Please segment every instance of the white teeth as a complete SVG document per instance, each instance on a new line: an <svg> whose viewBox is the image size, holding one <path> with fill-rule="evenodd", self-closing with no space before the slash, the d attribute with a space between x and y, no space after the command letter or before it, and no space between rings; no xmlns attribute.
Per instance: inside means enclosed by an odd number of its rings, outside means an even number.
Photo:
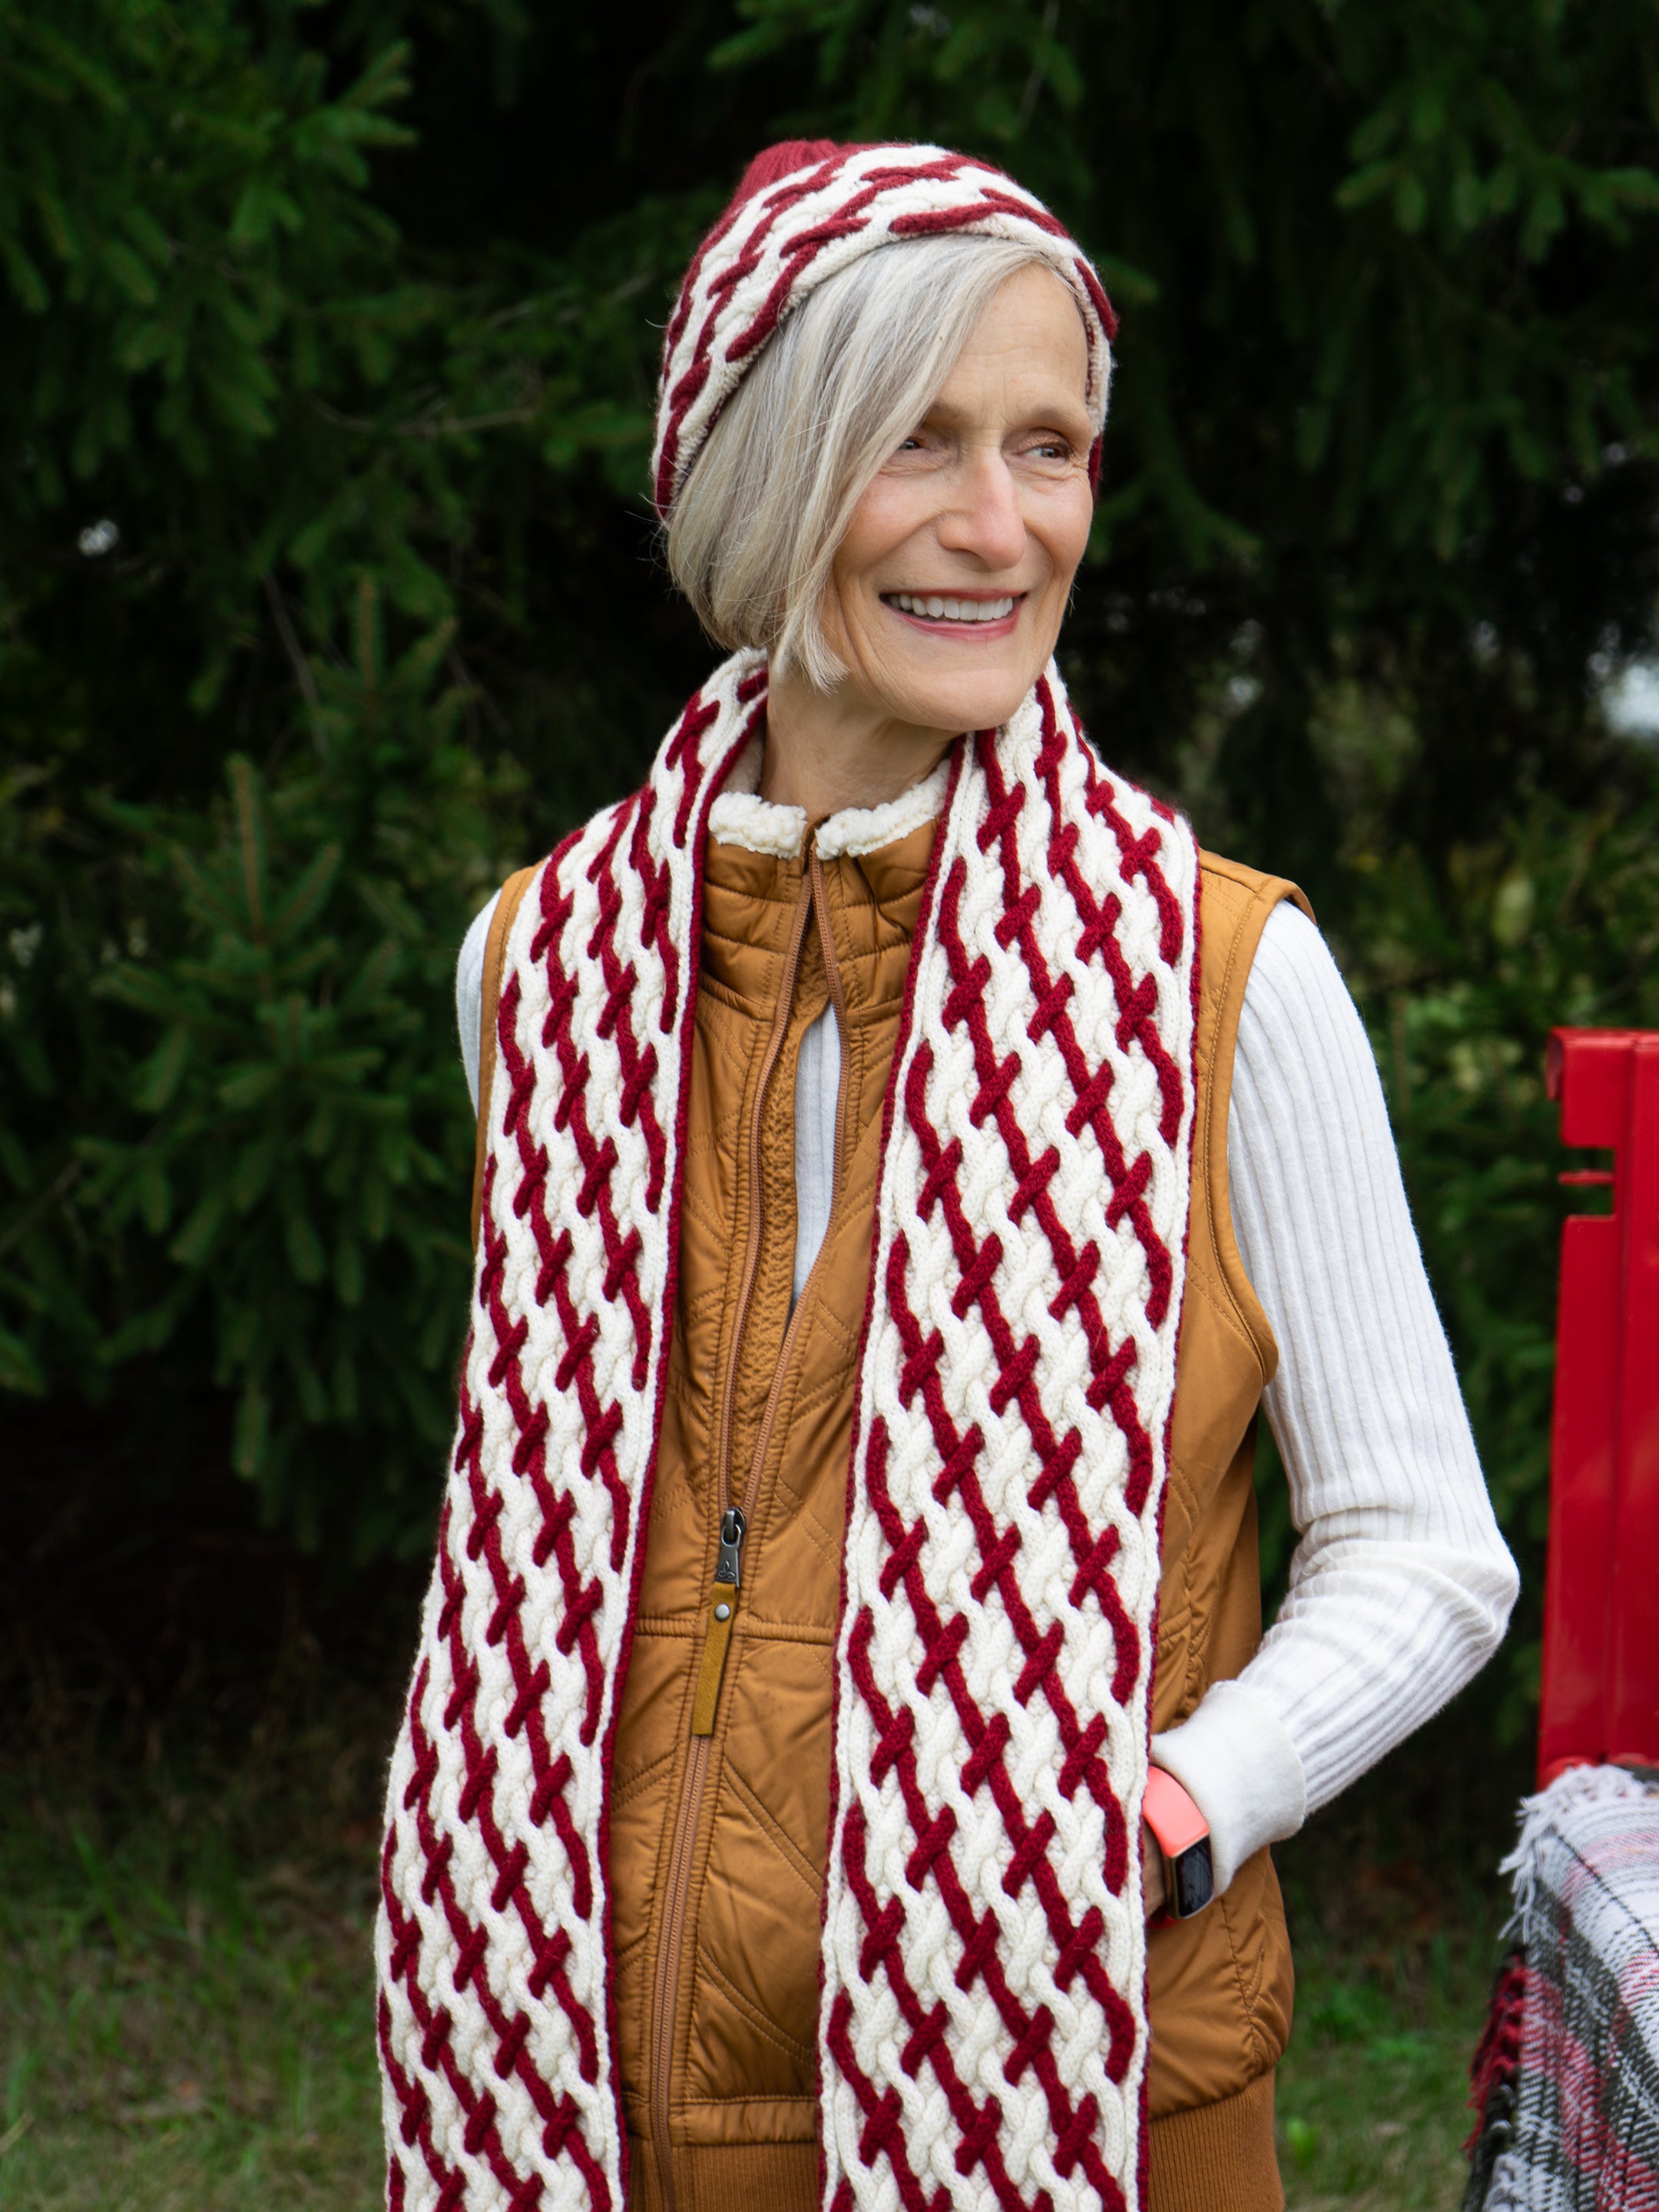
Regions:
<svg viewBox="0 0 1659 2212"><path fill-rule="evenodd" d="M1014 611L1015 601L1012 595L983 602L942 596L896 592L890 595L891 603L902 611L937 620L970 623L995 622L1005 618Z"/></svg>

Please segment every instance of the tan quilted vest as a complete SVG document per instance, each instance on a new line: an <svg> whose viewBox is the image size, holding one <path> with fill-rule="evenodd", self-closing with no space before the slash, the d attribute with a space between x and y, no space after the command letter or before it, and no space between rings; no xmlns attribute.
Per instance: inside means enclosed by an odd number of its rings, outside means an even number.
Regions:
<svg viewBox="0 0 1659 2212"><path fill-rule="evenodd" d="M636 1628L616 1737L610 1850L619 2057L631 2154L630 2203L650 2212L814 2212L819 2195L815 2070L820 1897L828 1822L831 1674L857 1349L866 1298L883 1105L933 826L873 854L823 863L776 860L710 840L684 1173L674 1340ZM1227 1099L1244 984L1266 916L1293 886L1203 855L1199 1082L1188 1268L1163 1547L1154 1727L1165 1730L1192 1712L1211 1682L1240 1672L1261 1634L1253 1462L1256 1408L1278 1352L1234 1244L1226 1193ZM1236 2097L1273 2068L1290 2031L1291 1964L1277 1882L1263 1850L1204 1916L1156 1932L1148 1948L1153 2121ZM835 993L843 1036L835 1205L817 1266L793 1316L795 1073L801 1037ZM750 1511L743 1583L706 1770L688 1790L690 1723L714 1559L720 1454ZM499 914L486 961L485 1039L504 922ZM1158 2202L1160 2129L1152 2128L1152 2197Z"/></svg>

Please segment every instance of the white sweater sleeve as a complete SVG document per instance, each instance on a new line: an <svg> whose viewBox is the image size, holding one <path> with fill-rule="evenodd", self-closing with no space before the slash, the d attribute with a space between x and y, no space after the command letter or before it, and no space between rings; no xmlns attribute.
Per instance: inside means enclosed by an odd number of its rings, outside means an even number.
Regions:
<svg viewBox="0 0 1659 2212"><path fill-rule="evenodd" d="M1153 1758L1182 1781L1209 1820L1218 1888L1263 1844L1284 1837L1433 1714L1497 1649L1517 1590L1516 1571L1497 1527L1411 1220L1379 1080L1364 1030L1327 946L1307 917L1285 902L1268 919L1248 982L1237 1041L1228 1133L1229 1184L1238 1252L1279 1344L1279 1367L1263 1401L1285 1465L1299 1540L1281 1611L1242 1676L1213 1686L1188 1723L1153 1740Z"/></svg>
<svg viewBox="0 0 1659 2212"><path fill-rule="evenodd" d="M475 1114L477 1109L480 1079L480 1024L482 1010L483 969L489 932L501 895L498 890L472 921L462 943L457 965L455 994L461 1054Z"/></svg>

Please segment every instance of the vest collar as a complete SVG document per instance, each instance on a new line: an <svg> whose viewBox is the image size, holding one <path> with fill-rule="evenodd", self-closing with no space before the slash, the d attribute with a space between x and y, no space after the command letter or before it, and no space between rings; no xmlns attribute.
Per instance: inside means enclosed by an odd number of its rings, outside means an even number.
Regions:
<svg viewBox="0 0 1659 2212"><path fill-rule="evenodd" d="M764 740L757 735L744 747L710 809L709 836L716 841L785 860L800 858L805 845L808 818L804 808L763 800L758 794ZM950 753L933 769L893 800L871 808L846 808L819 823L816 841L820 857L826 860L842 855L855 858L880 850L939 816L950 781Z"/></svg>

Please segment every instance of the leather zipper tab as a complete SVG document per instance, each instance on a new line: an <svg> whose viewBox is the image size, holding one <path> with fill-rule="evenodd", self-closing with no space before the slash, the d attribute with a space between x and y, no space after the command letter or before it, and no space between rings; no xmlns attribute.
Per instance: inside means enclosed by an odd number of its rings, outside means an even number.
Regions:
<svg viewBox="0 0 1659 2212"><path fill-rule="evenodd" d="M700 1675L691 1719L691 1735L702 1737L712 1736L723 1671L737 1606L743 1543L747 1526L743 1510L732 1506L723 1516Z"/></svg>

